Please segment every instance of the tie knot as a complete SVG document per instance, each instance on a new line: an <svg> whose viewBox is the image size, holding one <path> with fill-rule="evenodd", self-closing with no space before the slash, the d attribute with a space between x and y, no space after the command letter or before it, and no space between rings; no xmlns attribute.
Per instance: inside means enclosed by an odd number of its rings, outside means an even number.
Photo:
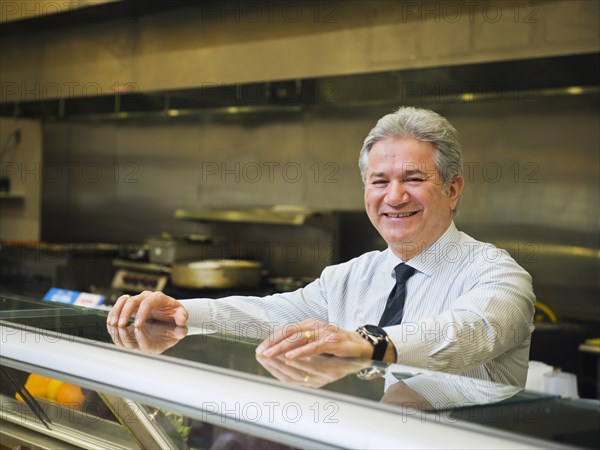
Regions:
<svg viewBox="0 0 600 450"><path fill-rule="evenodd" d="M403 263L401 263L395 267L396 279L397 283L401 283L403 284L415 273L416 269Z"/></svg>

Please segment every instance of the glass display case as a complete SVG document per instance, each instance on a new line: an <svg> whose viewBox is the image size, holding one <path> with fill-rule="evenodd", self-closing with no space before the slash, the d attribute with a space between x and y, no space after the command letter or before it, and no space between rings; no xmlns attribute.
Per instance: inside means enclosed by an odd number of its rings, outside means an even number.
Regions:
<svg viewBox="0 0 600 450"><path fill-rule="evenodd" d="M393 364L325 356L293 360L257 357L251 326L228 334L209 329L179 327L153 322L139 327L115 328L106 326L106 311L53 303L12 295L0 296L1 356L1 382L0 441L3 448L145 448L216 449L259 448L272 449L311 448L529 448L596 447L600 437L600 404L595 400L567 399L490 382Z"/></svg>

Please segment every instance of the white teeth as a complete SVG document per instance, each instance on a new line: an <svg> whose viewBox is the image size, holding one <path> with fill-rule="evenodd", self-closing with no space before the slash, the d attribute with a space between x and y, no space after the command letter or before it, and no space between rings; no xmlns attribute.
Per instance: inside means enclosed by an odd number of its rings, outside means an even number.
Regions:
<svg viewBox="0 0 600 450"><path fill-rule="evenodd" d="M396 218L407 217L412 215L416 213L417 212L409 212L411 213L399 214L385 214L389 217L392 218Z"/></svg>

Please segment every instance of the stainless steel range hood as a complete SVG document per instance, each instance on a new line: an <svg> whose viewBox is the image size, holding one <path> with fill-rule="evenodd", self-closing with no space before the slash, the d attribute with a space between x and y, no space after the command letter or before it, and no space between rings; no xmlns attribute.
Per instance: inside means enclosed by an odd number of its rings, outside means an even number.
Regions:
<svg viewBox="0 0 600 450"><path fill-rule="evenodd" d="M598 53L576 55L425 68L287 80L269 80L262 82L231 85L213 85L195 88L156 92L117 93L113 95L18 102L0 103L0 116L39 118L48 121L83 121L87 122L138 121L176 122L189 120L232 121L259 116L260 120L294 118L307 111L362 112L369 108L392 107L402 104L451 104L484 101L513 100L517 94L521 100L532 97L598 94L600 74Z"/></svg>

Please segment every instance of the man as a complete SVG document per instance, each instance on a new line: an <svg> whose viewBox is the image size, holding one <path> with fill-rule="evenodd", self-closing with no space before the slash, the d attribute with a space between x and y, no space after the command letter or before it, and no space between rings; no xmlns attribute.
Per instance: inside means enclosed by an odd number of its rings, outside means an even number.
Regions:
<svg viewBox="0 0 600 450"><path fill-rule="evenodd" d="M271 333L257 348L257 354L266 357L282 354L289 358L325 353L343 357L369 358L469 376L519 386L525 386L532 324L534 296L530 276L507 253L458 231L453 222L464 184L462 173L462 156L457 132L447 120L432 111L407 107L381 118L365 140L358 160L364 183L365 208L369 218L389 246L385 251L368 252L350 261L325 268L319 279L296 291L264 297L230 297L223 299L193 299L179 302L159 292L148 292L119 298L107 319L109 325L125 326L130 316L134 314L137 327L149 318L177 324L212 322L220 324L236 323L269 325Z"/></svg>

